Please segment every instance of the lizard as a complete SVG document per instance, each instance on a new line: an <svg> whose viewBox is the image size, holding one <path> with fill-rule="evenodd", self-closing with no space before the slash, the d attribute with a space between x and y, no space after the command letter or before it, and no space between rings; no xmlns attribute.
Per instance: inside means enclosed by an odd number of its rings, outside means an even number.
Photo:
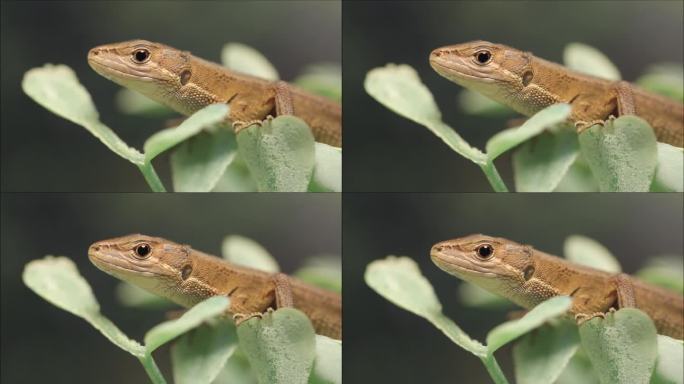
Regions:
<svg viewBox="0 0 684 384"><path fill-rule="evenodd" d="M282 273L271 273L233 264L225 260L193 249L189 246L176 243L162 238L136 234L94 242L88 249L89 259L97 268L117 278L188 308L210 297L219 295L230 297L230 305L227 315L233 315L237 324L247 319L273 309L292 307L300 310L309 317L317 333L336 339L341 339L341 298L339 294L309 285L297 279Z"/></svg>
<svg viewBox="0 0 684 384"><path fill-rule="evenodd" d="M684 104L647 91L628 82L608 80L581 73L508 46L484 41L473 41L466 43L442 47L432 51L429 58L430 65L438 74L457 84L482 94L526 116L531 116L548 106L558 103L567 103L571 105L570 121L574 123L579 133L595 124L602 124L612 116L637 115L649 123L659 141L681 148L684 143Z"/></svg>
<svg viewBox="0 0 684 384"><path fill-rule="evenodd" d="M659 333L678 339L684 338L684 299L682 295L641 281L625 273L610 273L585 266L539 251L528 245L523 245L507 239L477 234L440 242L433 246L430 253L432 261L445 272L506 298L527 310L554 296L563 295L573 298L570 311L579 323L616 309L634 307L648 314L653 321Z"/></svg>
<svg viewBox="0 0 684 384"><path fill-rule="evenodd" d="M87 56L90 67L100 75L122 86L138 92L187 116L212 103L226 103L231 107L226 122L232 122L237 131L253 123L263 120L269 116L292 115L299 117L309 125L316 140L337 147L341 147L341 104L309 92L283 81L272 81L236 72L218 64L193 56L190 52L179 50L163 44L142 40L132 40L103 45L90 49Z"/></svg>

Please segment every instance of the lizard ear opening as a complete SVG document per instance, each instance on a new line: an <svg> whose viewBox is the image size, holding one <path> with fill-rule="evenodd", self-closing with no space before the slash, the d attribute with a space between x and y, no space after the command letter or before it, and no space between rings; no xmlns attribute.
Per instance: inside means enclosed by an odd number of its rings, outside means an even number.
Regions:
<svg viewBox="0 0 684 384"><path fill-rule="evenodd" d="M526 267L524 271L524 277L527 282L529 280L533 277L535 270L534 266L530 265Z"/></svg>
<svg viewBox="0 0 684 384"><path fill-rule="evenodd" d="M191 77L191 71L186 69L187 70L182 71L180 75L180 79L181 85L186 85L189 81Z"/></svg>
<svg viewBox="0 0 684 384"><path fill-rule="evenodd" d="M192 272L192 266L188 264L183 267L181 271L181 276L183 280L185 280L190 277L190 276Z"/></svg>
<svg viewBox="0 0 684 384"><path fill-rule="evenodd" d="M523 74L522 79L523 85L526 86L530 84L533 78L533 73L530 69Z"/></svg>

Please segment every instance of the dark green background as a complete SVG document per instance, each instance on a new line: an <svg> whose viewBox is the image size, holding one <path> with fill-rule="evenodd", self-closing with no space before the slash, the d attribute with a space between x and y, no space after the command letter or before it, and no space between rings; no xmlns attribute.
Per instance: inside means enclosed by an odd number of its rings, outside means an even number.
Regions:
<svg viewBox="0 0 684 384"><path fill-rule="evenodd" d="M429 255L430 248L437 242L474 233L481 233L508 238L556 255L562 255L564 241L568 235L579 234L596 239L608 248L620 262L625 272L632 273L645 265L649 257L665 254L683 255L682 194L361 194L348 193L343 196L344 305L344 381L348 383L490 383L489 376L478 358L454 344L429 322L392 304L370 289L362 279L367 263L390 254L409 256L418 263L422 272L433 285L446 314L473 338L483 342L488 331L506 320L507 310L480 310L462 306L456 294L460 281L437 268L431 261ZM495 353L510 382L514 380L510 345Z"/></svg>
<svg viewBox="0 0 684 384"><path fill-rule="evenodd" d="M146 383L147 377L137 359L114 345L83 320L48 303L27 288L21 281L22 270L27 262L50 254L67 256L77 264L80 272L91 285L105 315L131 337L139 341L151 327L165 320L164 311L148 311L123 307L115 300L114 289L119 281L94 267L87 258L87 247L95 241L132 233L155 235L190 245L194 248L215 255L220 255L222 239L230 234L247 236L262 244L276 259L285 273L290 273L302 265L307 258L322 254L341 255L341 210L339 194L87 194L3 194L1 209L1 317L2 339L1 352L1 383ZM155 358L171 384L169 352L168 345L155 353Z"/></svg>
<svg viewBox="0 0 684 384"><path fill-rule="evenodd" d="M339 2L288 1L238 2L216 1L192 1L28 2L2 2L1 10L2 95L1 135L2 172L1 183L3 191L143 192L150 191L141 174L134 165L114 154L84 129L47 111L24 94L19 85L26 70L48 63L61 63L70 66L91 95L103 121L130 145L140 150L146 138L164 126L164 119L125 116L114 105L114 96L120 87L98 75L87 65L86 56L89 49L97 45L138 38L161 42L185 50L205 59L220 63L220 50L226 42L241 42L252 46L264 54L274 65L284 80L293 80L307 65L322 62L341 63L341 7ZM171 187L167 155L163 155L153 163L167 187Z"/></svg>
<svg viewBox="0 0 684 384"><path fill-rule="evenodd" d="M607 55L617 66L626 80L634 80L652 64L667 61L679 64L683 63L684 3L680 1L402 1L393 2L380 1L376 2L345 2L343 8L343 73L345 124L344 191L365 191L456 192L469 191L490 192L491 188L478 166L457 154L427 129L388 110L369 96L362 86L366 74L370 69L390 63L405 63L414 67L422 80L432 92L447 124L453 127L470 144L483 149L487 139L506 127L507 118L484 118L464 115L457 103L457 96L464 89L433 72L428 62L428 54L437 47L475 40L488 40L531 52L535 55L556 62L562 62L563 49L569 42L580 42L594 46ZM510 189L514 188L509 153L496 161L497 167Z"/></svg>

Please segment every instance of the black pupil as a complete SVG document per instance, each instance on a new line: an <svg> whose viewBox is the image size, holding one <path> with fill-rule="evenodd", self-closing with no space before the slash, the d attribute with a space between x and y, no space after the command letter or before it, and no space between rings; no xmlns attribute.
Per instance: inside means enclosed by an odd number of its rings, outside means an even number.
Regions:
<svg viewBox="0 0 684 384"><path fill-rule="evenodd" d="M139 62L142 62L146 60L149 54L147 51L143 50L139 50L135 52L135 60Z"/></svg>
<svg viewBox="0 0 684 384"><path fill-rule="evenodd" d="M477 250L479 256L484 258L488 257L492 254L493 250L491 246L489 245L481 245Z"/></svg>
<svg viewBox="0 0 684 384"><path fill-rule="evenodd" d="M483 63L483 64L489 61L490 59L491 55L489 52L483 51L485 52L480 52L477 54L477 58L478 62Z"/></svg>
<svg viewBox="0 0 684 384"><path fill-rule="evenodd" d="M136 247L136 254L141 257L143 257L147 256L150 252L150 246L146 244L142 244Z"/></svg>

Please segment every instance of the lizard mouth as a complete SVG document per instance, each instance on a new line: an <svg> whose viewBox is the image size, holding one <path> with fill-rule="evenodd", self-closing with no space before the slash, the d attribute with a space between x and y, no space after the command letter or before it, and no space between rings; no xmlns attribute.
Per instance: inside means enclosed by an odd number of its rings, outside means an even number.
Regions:
<svg viewBox="0 0 684 384"><path fill-rule="evenodd" d="M111 255L102 249L102 245L94 244L89 248L88 255L91 262L99 269L106 273L116 275L117 273L125 275L130 275L132 274L146 276L156 276L154 273L147 271L142 267L133 265L127 260L122 259L121 256Z"/></svg>
<svg viewBox="0 0 684 384"><path fill-rule="evenodd" d="M118 62L112 60L105 57L99 56L89 53L88 58L88 62L92 69L99 74L107 79L116 83L120 83L122 79L150 82L157 81L162 81L162 79L152 76L147 73Z"/></svg>
<svg viewBox="0 0 684 384"><path fill-rule="evenodd" d="M492 83L496 82L496 80L479 71L474 70L468 65L462 62L462 61L459 57L455 60L451 59L446 59L433 55L430 57L430 64L433 69L442 76L451 80L467 79L481 82Z"/></svg>
<svg viewBox="0 0 684 384"><path fill-rule="evenodd" d="M443 251L439 245L437 245L432 248L430 255L433 262L441 269L460 278L465 279L472 276L483 277L494 277L498 275L487 268L470 262L465 256L458 254L451 254Z"/></svg>

